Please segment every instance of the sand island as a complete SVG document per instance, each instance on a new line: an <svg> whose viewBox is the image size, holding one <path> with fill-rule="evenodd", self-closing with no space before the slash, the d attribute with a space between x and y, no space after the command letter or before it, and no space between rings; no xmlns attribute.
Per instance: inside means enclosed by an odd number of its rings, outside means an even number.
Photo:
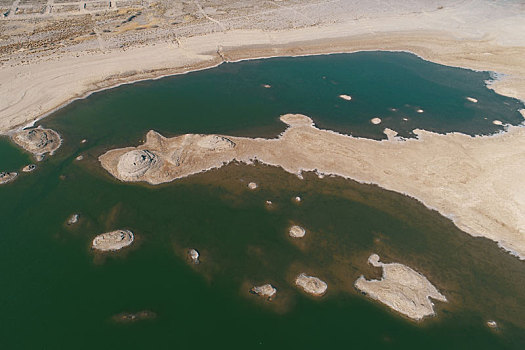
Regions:
<svg viewBox="0 0 525 350"><path fill-rule="evenodd" d="M384 270L381 280L366 280L364 276L359 277L354 284L356 288L364 293L372 299L378 300L388 306L392 309L414 320L420 320L424 317L434 315L433 304L430 298L443 302L447 301L446 297L439 292L427 279L427 278L409 267L398 263L393 263L387 264L380 262L380 257L376 254L372 254L367 261L374 267L380 267Z"/></svg>
<svg viewBox="0 0 525 350"><path fill-rule="evenodd" d="M453 221L460 229L474 236L482 236L496 241L499 245L522 259L525 259L525 187L510 187L506 185L509 178L518 179L522 176L521 164L525 164L525 128L509 127L507 132L490 136L470 136L459 133L441 134L415 129L416 139L399 139L394 130L384 129L389 139L380 141L354 137L316 128L312 120L305 115L287 114L280 117L289 127L277 138L271 139L189 134L167 138L154 131L148 131L145 143L139 146L110 150L99 157L100 164L113 176L123 181L144 181L156 185L220 167L233 161L251 164L255 161L281 168L290 173L299 174L303 171L315 171L325 174L337 175L365 183L371 183L416 198L428 207L436 210Z"/></svg>

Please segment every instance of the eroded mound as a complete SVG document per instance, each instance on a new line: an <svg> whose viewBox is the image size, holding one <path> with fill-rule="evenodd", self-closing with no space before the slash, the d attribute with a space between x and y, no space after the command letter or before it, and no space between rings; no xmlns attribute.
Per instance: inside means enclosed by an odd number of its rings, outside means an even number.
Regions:
<svg viewBox="0 0 525 350"><path fill-rule="evenodd" d="M132 150L122 155L118 161L117 170L122 179L127 180L137 180L142 176L158 162L158 158L156 154L148 150Z"/></svg>
<svg viewBox="0 0 525 350"><path fill-rule="evenodd" d="M112 251L119 250L132 244L134 240L134 236L132 232L128 230L116 230L109 232L103 233L95 237L92 243L92 248L101 251Z"/></svg>
<svg viewBox="0 0 525 350"><path fill-rule="evenodd" d="M29 129L18 132L12 136L13 141L24 149L32 153L37 156L42 156L47 153L53 154L53 152L59 148L61 144L61 139L59 134L52 129L36 128L34 129Z"/></svg>

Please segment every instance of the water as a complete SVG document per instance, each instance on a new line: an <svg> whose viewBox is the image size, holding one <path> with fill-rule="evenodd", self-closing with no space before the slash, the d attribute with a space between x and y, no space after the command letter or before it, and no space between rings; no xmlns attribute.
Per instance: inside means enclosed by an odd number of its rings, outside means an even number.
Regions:
<svg viewBox="0 0 525 350"><path fill-rule="evenodd" d="M74 103L42 122L63 134L64 145L32 174L23 174L14 183L0 187L0 281L1 348L174 348L191 345L196 348L297 347L313 348L319 346L379 348L520 348L524 347L525 275L523 264L486 239L475 239L458 230L450 221L405 196L338 178L320 178L308 173L303 181L274 167L232 164L222 169L159 186L119 183L100 168L96 158L108 148L136 144L150 128L167 135L192 132L274 137L284 129L277 116L290 112L307 113L321 126L356 135L380 138L382 129L367 122L373 116L381 114L383 125L403 132L403 117L408 115L413 126L442 132L460 130L471 134L495 132L499 128L482 118L497 119L514 124L520 123L517 101L499 96L482 86L489 75L434 65L407 54L364 53L356 54L243 62L196 73L113 89ZM378 278L381 271L366 264L367 257L375 251L386 262L399 261L425 274L451 301L435 305L438 316L419 324L411 322L355 291L351 284L362 274ZM117 228L132 228L137 238L133 246L112 255L95 255L89 247L95 234ZM329 282L329 293L320 300L300 294L292 283L294 276L305 270ZM3 138L0 142L0 169L13 171L32 161ZM270 304L248 293L251 284L271 282L278 288L278 298ZM155 319L120 324L112 319L116 313L154 311ZM299 223L309 231L303 240L291 240L285 233L291 223ZM202 263L193 267L185 261L187 248L198 248ZM81 214L79 224L69 227L64 222L76 211ZM493 318L502 326L498 331L489 330L484 323ZM261 185L257 191L249 191L245 185L252 180ZM406 104L423 108L424 114L410 113ZM353 96L351 103L336 97L343 92ZM477 106L465 101L465 95L478 98ZM291 200L299 194L304 199L299 206ZM265 200L273 201L275 209L267 210ZM79 153L86 157L81 162L73 160ZM387 114L393 106L401 111ZM388 88L400 84L399 91Z"/></svg>

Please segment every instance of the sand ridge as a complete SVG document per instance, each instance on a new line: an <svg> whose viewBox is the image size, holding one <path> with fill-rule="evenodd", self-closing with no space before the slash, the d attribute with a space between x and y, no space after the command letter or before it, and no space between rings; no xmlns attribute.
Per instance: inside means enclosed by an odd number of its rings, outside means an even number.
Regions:
<svg viewBox="0 0 525 350"><path fill-rule="evenodd" d="M210 136L188 134L166 139L155 131L149 131L146 136L146 142L138 147L110 150L99 157L100 164L116 178L125 181L145 181L151 184L159 184L220 167L233 161L251 164L255 161L281 168L290 173L299 174L303 171L316 171L323 174L337 175L364 183L373 183L383 188L405 194L417 199L427 206L452 219L459 228L474 236L481 236L494 240L502 247L525 260L525 188L521 186L508 186L508 179L520 179L522 175L522 166L525 162L525 127L509 127L506 132L490 136L469 136L461 133L439 134L421 130L413 130L418 139L399 139L393 130L384 130L389 139L380 141L354 137L316 128L309 117L296 114L282 115L281 120L290 126L276 139L250 138L214 135L231 141L235 146L216 149L202 148L198 143ZM135 150L153 152L163 165L152 167L136 178L130 180L118 172L119 160Z"/></svg>

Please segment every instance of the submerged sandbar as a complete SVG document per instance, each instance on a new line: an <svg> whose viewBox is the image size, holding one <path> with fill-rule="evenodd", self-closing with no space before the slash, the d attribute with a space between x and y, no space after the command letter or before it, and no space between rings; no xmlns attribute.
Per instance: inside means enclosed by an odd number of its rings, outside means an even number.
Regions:
<svg viewBox="0 0 525 350"><path fill-rule="evenodd" d="M470 136L460 133L438 134L418 129L414 130L417 139L399 139L394 131L385 129L388 139L380 141L354 137L316 128L312 120L306 116L297 114L285 114L280 119L289 126L278 138L272 139L187 134L167 139L155 131L149 131L146 136L146 142L140 146L111 150L99 157L102 166L115 177L123 181L145 181L151 184L160 184L222 166L233 161L244 162L250 164L256 161L279 167L290 173L299 174L303 171L315 171L328 175L337 175L365 183L371 183L415 198L449 218L462 230L474 236L483 236L498 242L499 245L525 260L525 213L525 186L515 186L514 179L520 179L525 171L525 127L509 127L507 132L490 136Z"/></svg>

